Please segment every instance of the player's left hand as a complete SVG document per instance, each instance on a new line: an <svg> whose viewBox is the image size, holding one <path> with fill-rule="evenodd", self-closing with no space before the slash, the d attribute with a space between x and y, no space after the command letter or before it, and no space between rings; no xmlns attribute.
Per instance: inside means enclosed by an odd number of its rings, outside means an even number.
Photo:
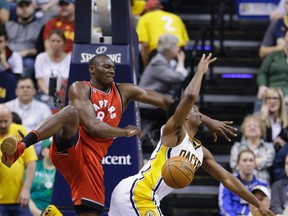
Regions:
<svg viewBox="0 0 288 216"><path fill-rule="evenodd" d="M220 121L213 119L210 120L212 121L208 124L210 125L206 125L209 130L209 131L213 138L213 141L216 142L217 140L217 134L219 134L223 136L227 141L231 142L231 139L228 137L230 136L235 137L238 135L236 134L237 130L238 129L231 126L230 125L234 122L230 121Z"/></svg>

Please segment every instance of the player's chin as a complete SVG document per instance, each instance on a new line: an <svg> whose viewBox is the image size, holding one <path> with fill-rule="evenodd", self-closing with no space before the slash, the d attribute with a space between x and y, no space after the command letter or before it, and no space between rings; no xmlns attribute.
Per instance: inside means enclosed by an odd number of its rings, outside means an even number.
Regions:
<svg viewBox="0 0 288 216"><path fill-rule="evenodd" d="M111 86L114 81L114 79L110 79L108 80L107 80L106 84L109 86Z"/></svg>
<svg viewBox="0 0 288 216"><path fill-rule="evenodd" d="M198 123L198 130L203 130L204 129L204 125L202 121L201 121L199 122Z"/></svg>

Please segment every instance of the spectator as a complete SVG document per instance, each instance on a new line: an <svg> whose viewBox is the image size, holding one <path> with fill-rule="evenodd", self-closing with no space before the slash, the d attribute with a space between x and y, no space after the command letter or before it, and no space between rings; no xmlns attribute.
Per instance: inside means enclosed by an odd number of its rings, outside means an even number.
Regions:
<svg viewBox="0 0 288 216"><path fill-rule="evenodd" d="M157 47L157 45L160 35L166 33L175 34L178 38L178 47L185 47L189 39L184 23L178 15L168 12L162 10L163 7L159 0L148 0L145 7L146 13L142 16L140 18L137 24L137 28L136 29L138 34L139 40L141 47L141 51L140 49L143 64L145 69L148 64L151 57L151 53L155 51Z"/></svg>
<svg viewBox="0 0 288 216"><path fill-rule="evenodd" d="M0 0L0 25L2 25L6 23L9 19L10 11L9 4L7 0Z"/></svg>
<svg viewBox="0 0 288 216"><path fill-rule="evenodd" d="M65 84L68 79L70 66L71 57L71 53L65 53L65 49L66 39L63 31L59 29L53 29L49 34L49 47L48 51L41 53L36 57L35 68L35 75L39 89L44 94L48 95L49 91L49 79L52 72L57 78L57 92L60 92L61 84Z"/></svg>
<svg viewBox="0 0 288 216"><path fill-rule="evenodd" d="M288 103L288 78L287 74L288 68L287 60L288 56L288 30L285 34L285 44L284 51L273 52L266 57L262 63L258 75L257 74L258 93L257 95L260 100L262 99L265 92L268 87L276 87L280 88L283 92L285 97L285 101L287 101Z"/></svg>
<svg viewBox="0 0 288 216"><path fill-rule="evenodd" d="M179 50L179 48L177 45L178 39L175 35L171 34L162 34L159 39L157 49L157 55L150 61L143 74L140 80L139 86L146 89L150 89L163 94L170 97L173 97L178 83L179 84L184 80L188 73L184 66L185 56L184 52ZM141 118L149 120L158 120L155 128L159 128L166 123L166 114L165 110L156 107L151 105L141 103L139 104L140 108ZM178 62L175 70L170 65L171 60L177 58Z"/></svg>
<svg viewBox="0 0 288 216"><path fill-rule="evenodd" d="M252 187L251 193L254 194L261 203L262 205L268 209L269 209L271 205L270 201L271 197L271 194L268 188L264 186L260 185L258 185L253 188ZM260 212L259 212L258 208L257 208L251 204L249 204L250 212L248 216L261 216Z"/></svg>
<svg viewBox="0 0 288 216"><path fill-rule="evenodd" d="M273 162L275 156L275 152L273 144L266 142L262 139L265 134L265 125L262 123L260 118L256 116L252 115L245 117L243 122L241 126L241 131L243 135L241 142L235 142L231 149L230 160L230 166L234 173L235 172L239 171L239 167L237 167L237 159L239 154L242 150L249 149L255 154L256 160L255 158L256 165L254 173L257 178L262 180L268 183L270 182L270 178L269 169Z"/></svg>
<svg viewBox="0 0 288 216"><path fill-rule="evenodd" d="M275 21L276 23L275 35L277 40L277 44L279 45L283 45L284 43L284 39L285 33L288 29L287 21L288 17L288 0L286 0L285 3L286 15L281 18L280 18Z"/></svg>
<svg viewBox="0 0 288 216"><path fill-rule="evenodd" d="M22 120L23 125L28 131L32 130L38 126L41 122L52 114L51 110L48 105L33 98L36 93L36 90L33 82L30 77L21 77L18 81L16 91L17 98L6 103L11 112L15 112L19 115ZM41 142L35 146L37 154L39 155L41 147Z"/></svg>
<svg viewBox="0 0 288 216"><path fill-rule="evenodd" d="M256 178L256 177L253 173L256 167L256 158L254 153L251 150L247 149L240 152L238 156L237 162L239 169L239 173L235 174L238 179L251 191L254 186L259 185L263 185L267 187L268 185L264 182ZM248 215L249 211L249 207L248 203L237 195L230 191L221 184L220 183L219 192L219 196L218 198L220 210L220 215L227 215L231 216L244 215Z"/></svg>
<svg viewBox="0 0 288 216"><path fill-rule="evenodd" d="M288 140L288 120L286 108L282 91L278 88L267 88L264 95L263 99L263 103L259 114L266 127L266 135L265 140L269 142L273 142L275 146L276 150L277 149L285 144Z"/></svg>
<svg viewBox="0 0 288 216"><path fill-rule="evenodd" d="M4 103L11 100L16 98L15 91L17 83L17 81L16 77L12 74L8 72L4 71L5 72L0 72L0 103Z"/></svg>
<svg viewBox="0 0 288 216"><path fill-rule="evenodd" d="M277 43L277 39L275 34L276 26L276 22L271 22L268 27L262 40L259 50L259 54L260 58L264 58L265 57L271 53L277 51L282 51L284 48L283 44L279 45Z"/></svg>
<svg viewBox="0 0 288 216"><path fill-rule="evenodd" d="M42 141L41 155L42 159L37 161L36 168L35 176L32 183L31 192L31 198L29 202L29 208L32 216L39 216L44 209L51 203L51 199L52 195L55 176L56 170L54 166L49 157L49 149L51 144L51 140L47 139Z"/></svg>
<svg viewBox="0 0 288 216"><path fill-rule="evenodd" d="M259 50L259 55L262 59L268 55L273 52L277 51L281 51L284 49L285 45L284 35L288 27L286 26L288 15L288 0L281 0L280 4L282 8L283 6L284 15L282 15L269 24L269 25L266 31Z"/></svg>
<svg viewBox="0 0 288 216"><path fill-rule="evenodd" d="M274 213L279 214L288 215L288 155L286 155L285 164L285 176L273 183L272 187L272 191L271 208Z"/></svg>
<svg viewBox="0 0 288 216"><path fill-rule="evenodd" d="M36 46L42 26L41 22L34 17L35 7L31 0L17 0L16 12L17 14L17 20L12 20L6 23L6 29L8 37L9 44L10 50L18 52L23 59L24 73L25 76L30 76L32 79L34 75L34 63L37 52Z"/></svg>
<svg viewBox="0 0 288 216"><path fill-rule="evenodd" d="M266 135L265 140L268 142L273 142L276 151L276 155L273 164L271 172L272 182L286 175L285 174L284 167L286 154L288 153L288 147L287 143L288 139L288 123L286 107L284 102L284 98L281 89L277 88L268 88L265 93L263 100L263 104L261 108L260 115L264 124L266 127Z"/></svg>
<svg viewBox="0 0 288 216"><path fill-rule="evenodd" d="M12 74L15 75L16 78L18 78L22 75L23 71L23 61L19 53L11 51L8 46L8 41L7 34L5 28L0 28L0 73L4 71Z"/></svg>
<svg viewBox="0 0 288 216"><path fill-rule="evenodd" d="M0 215L9 215L26 216L27 207L30 197L30 190L32 182L34 177L37 157L34 148L27 148L24 152L11 168L7 168L1 161L0 164L0 189ZM23 126L12 123L12 116L7 106L3 104L0 104L0 142L1 144L3 139L10 135L23 136L27 134L26 130ZM26 171L26 177L24 181L24 171ZM0 152L0 156L2 157L2 152Z"/></svg>
<svg viewBox="0 0 288 216"><path fill-rule="evenodd" d="M38 18L41 18L42 22L45 23L50 19L53 17L57 14L58 6L58 0L32 0L35 2L36 8L36 12L35 16Z"/></svg>
<svg viewBox="0 0 288 216"><path fill-rule="evenodd" d="M74 18L75 20L74 13L74 0L59 0L58 5L59 3L60 10L59 8L58 16L49 20L45 25L44 29L43 38L45 47L45 51L50 51L48 50L52 47L48 45L49 43L49 39L51 31L55 29L61 29L64 33L65 37L67 41L65 47L65 52L67 53L72 51L73 44L74 38Z"/></svg>
<svg viewBox="0 0 288 216"><path fill-rule="evenodd" d="M286 0L280 0L277 6L270 14L270 21L273 22L280 18L284 17L286 15L286 11L285 9L286 5L284 4L286 4Z"/></svg>
<svg viewBox="0 0 288 216"><path fill-rule="evenodd" d="M146 1L144 0L130 0L132 14L137 17L139 17L144 13Z"/></svg>

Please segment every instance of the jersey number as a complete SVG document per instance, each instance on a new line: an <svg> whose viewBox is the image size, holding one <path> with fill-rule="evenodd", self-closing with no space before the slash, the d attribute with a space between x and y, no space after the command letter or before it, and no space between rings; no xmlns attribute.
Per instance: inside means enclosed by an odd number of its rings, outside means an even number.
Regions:
<svg viewBox="0 0 288 216"><path fill-rule="evenodd" d="M176 29L177 28L173 27L173 21L172 17L168 16L162 16L161 18L165 23L164 27L167 32L177 31L176 30Z"/></svg>

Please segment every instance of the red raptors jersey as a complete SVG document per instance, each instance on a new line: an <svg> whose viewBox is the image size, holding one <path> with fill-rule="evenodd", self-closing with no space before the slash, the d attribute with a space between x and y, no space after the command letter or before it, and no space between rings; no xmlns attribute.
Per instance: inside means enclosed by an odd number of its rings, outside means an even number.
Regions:
<svg viewBox="0 0 288 216"><path fill-rule="evenodd" d="M68 149L68 154L59 154L56 145L52 144L52 148L50 148L50 157L55 166L61 173L69 184L74 205L88 205L97 209L104 209L104 173L101 164L101 160L106 154L113 141L113 138L101 138L95 137L86 133L80 125L80 135L76 146ZM112 126L118 126L122 113L122 102L120 93L115 83L113 83L110 89L107 93L101 91L92 86L90 82L85 82L90 86L91 92L90 99L94 108L96 116L98 119Z"/></svg>
<svg viewBox="0 0 288 216"><path fill-rule="evenodd" d="M96 117L100 120L112 126L117 127L121 119L122 111L122 101L120 93L115 83L113 83L110 89L107 93L100 90L96 88L89 82L85 81L91 89L90 99L92 104L95 111ZM87 134L80 126L80 133L81 141L85 143L84 147L88 147L91 151L93 148L93 152L100 161L107 153L108 149L111 145L113 141L113 138L100 138Z"/></svg>

